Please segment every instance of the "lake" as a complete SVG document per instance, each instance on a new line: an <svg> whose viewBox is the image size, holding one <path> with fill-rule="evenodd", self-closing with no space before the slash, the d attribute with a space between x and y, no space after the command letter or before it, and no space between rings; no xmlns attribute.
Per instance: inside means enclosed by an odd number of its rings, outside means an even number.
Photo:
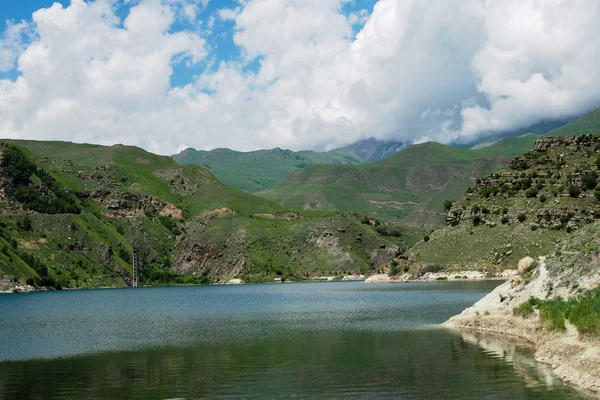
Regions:
<svg viewBox="0 0 600 400"><path fill-rule="evenodd" d="M396 284L366 284L362 282L334 282L227 286L202 286L46 292L0 296L0 399L173 399L177 398L196 399L211 397L238 399L317 398L364 399L581 399L576 391L554 379L546 368L533 361L531 347L513 340L447 329L437 326L490 292L499 282L443 282Z"/></svg>

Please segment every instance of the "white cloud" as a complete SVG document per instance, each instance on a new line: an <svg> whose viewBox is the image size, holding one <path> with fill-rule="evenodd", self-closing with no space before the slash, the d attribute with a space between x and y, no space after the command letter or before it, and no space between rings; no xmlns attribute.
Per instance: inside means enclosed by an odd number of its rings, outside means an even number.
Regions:
<svg viewBox="0 0 600 400"><path fill-rule="evenodd" d="M173 31L176 20L196 21L207 1L185 0L136 0L124 22L114 14L115 0L75 1L67 9L57 4L34 13L36 39L26 46L18 39L28 24L7 30L0 42L0 66L13 64L16 55L21 76L15 81L0 80L0 136L134 144L166 155L186 145L201 148L230 147L242 150L279 146L297 149L337 147L367 136L403 140L468 140L476 136L522 127L544 119L570 117L600 106L600 78L596 71L600 60L599 26L600 4L594 0L379 0L370 16L361 11L345 16L341 10L346 0L244 0L237 9L220 9L216 14L220 20L235 21L234 40L243 53L239 61L221 62L216 70L205 71L184 87L170 87L174 62L198 63L213 58L204 39L191 31ZM354 24L364 25L357 35L353 35ZM259 63L259 69L247 68L249 63Z"/></svg>
<svg viewBox="0 0 600 400"><path fill-rule="evenodd" d="M0 39L0 72L7 72L13 69L17 58L24 49L25 44L24 43L32 34L29 24L24 21L17 23L13 21L6 21L6 27L5 31Z"/></svg>

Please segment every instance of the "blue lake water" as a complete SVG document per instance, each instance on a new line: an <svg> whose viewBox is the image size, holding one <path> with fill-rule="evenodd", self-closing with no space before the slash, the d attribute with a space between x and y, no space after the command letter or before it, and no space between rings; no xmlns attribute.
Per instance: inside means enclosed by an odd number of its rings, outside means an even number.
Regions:
<svg viewBox="0 0 600 400"><path fill-rule="evenodd" d="M534 362L528 346L507 339L445 329L436 326L487 294L498 282L448 282L370 285L359 282L339 282L226 286L169 287L50 292L0 296L0 399L50 398L55 399L121 399L277 398L526 399L561 399L582 398L577 392L552 378L545 368Z"/></svg>

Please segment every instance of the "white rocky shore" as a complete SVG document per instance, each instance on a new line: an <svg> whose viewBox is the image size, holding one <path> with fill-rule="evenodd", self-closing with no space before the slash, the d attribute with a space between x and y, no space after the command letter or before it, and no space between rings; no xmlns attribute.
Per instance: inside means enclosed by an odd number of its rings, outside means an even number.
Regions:
<svg viewBox="0 0 600 400"><path fill-rule="evenodd" d="M406 274L395 276L390 276L386 274L379 274L373 275L365 279L365 283L398 283L409 282L432 281L438 281L442 280L447 281L483 280L495 279L502 280L507 279L515 274L518 270L507 269L491 277L480 271L457 271L445 272L427 273L417 279L411 274Z"/></svg>
<svg viewBox="0 0 600 400"><path fill-rule="evenodd" d="M531 258L521 260L518 273L510 277L508 281L498 287L487 296L448 321L444 325L450 327L500 334L523 339L533 344L535 348L535 359L549 366L557 377L563 381L591 393L600 394L600 340L579 335L576 328L567 322L567 332L548 331L540 321L537 313L530 317L524 318L514 315L513 310L532 296L541 299L547 299L555 285L555 277L551 277L546 266L546 258L540 257L537 263ZM525 285L523 276L526 272L533 278ZM563 290L562 296L567 298L568 294Z"/></svg>

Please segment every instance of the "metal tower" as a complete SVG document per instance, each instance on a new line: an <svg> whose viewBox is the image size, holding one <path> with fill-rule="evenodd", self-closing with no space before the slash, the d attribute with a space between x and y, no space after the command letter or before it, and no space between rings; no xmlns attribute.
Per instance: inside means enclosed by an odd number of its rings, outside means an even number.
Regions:
<svg viewBox="0 0 600 400"><path fill-rule="evenodd" d="M132 287L137 288L139 284L139 251L136 249L134 249L133 254L133 276Z"/></svg>

